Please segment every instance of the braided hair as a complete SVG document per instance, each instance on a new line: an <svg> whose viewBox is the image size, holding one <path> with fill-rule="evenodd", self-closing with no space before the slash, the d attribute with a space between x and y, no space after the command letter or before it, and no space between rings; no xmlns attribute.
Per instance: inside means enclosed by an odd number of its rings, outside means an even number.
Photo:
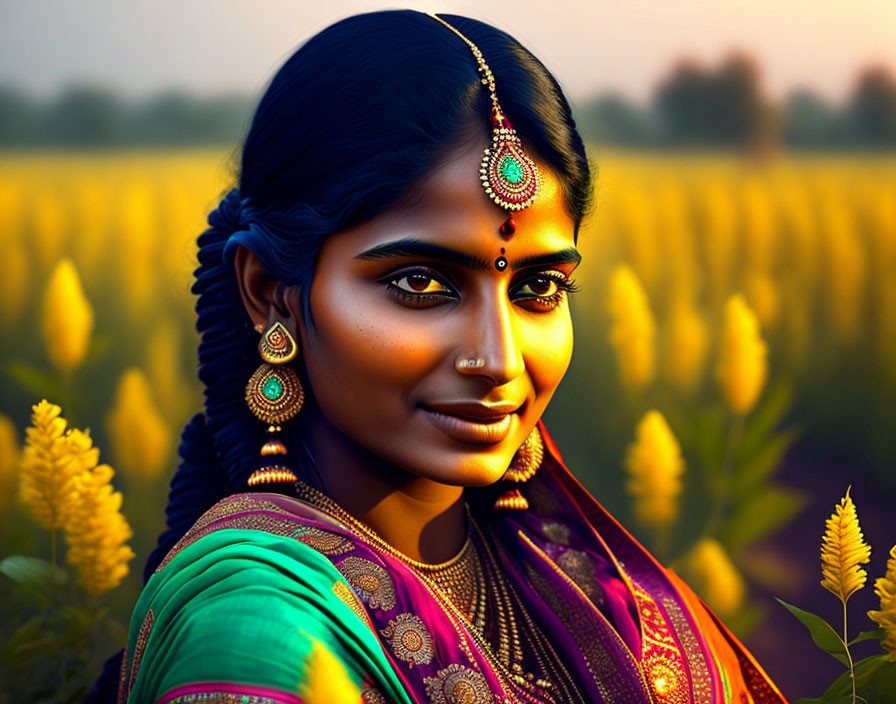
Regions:
<svg viewBox="0 0 896 704"><path fill-rule="evenodd" d="M148 579L168 552L202 514L223 497L245 490L266 430L244 404L244 386L258 364L257 337L241 301L232 257L240 244L252 250L270 275L297 290L306 324L314 325L307 299L318 253L328 236L376 216L396 204L448 151L469 139L475 129L486 138L490 105L468 45L431 18L417 11L395 10L351 16L325 29L302 45L275 74L260 100L242 147L237 186L228 192L208 217L208 228L198 237L198 266L193 287L199 334L199 376L205 387L204 411L195 415L184 428L179 449L181 462L171 483L166 511L167 525L145 566L144 579ZM500 103L529 150L556 173L576 233L591 203L591 175L584 148L561 88L545 67L512 37L488 24L459 16L442 16L480 48L495 77ZM120 653L109 659L87 702L114 702ZM301 422L293 421L293 433L301 435Z"/></svg>

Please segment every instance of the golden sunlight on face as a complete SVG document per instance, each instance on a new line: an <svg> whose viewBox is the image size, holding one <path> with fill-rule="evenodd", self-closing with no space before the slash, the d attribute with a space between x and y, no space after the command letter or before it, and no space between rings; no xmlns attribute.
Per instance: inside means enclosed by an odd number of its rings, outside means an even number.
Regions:
<svg viewBox="0 0 896 704"><path fill-rule="evenodd" d="M564 208L559 181L540 163L543 182L533 205L515 214L516 233L506 238L498 232L507 215L487 198L477 177L483 144L460 149L436 167L419 189L420 197L327 239L321 251L309 296L313 324L303 329L304 359L312 392L323 415L346 436L375 454L416 475L452 485L478 486L497 481L539 418L570 364L573 340L567 297L578 255L575 250L573 221ZM494 263L503 255L508 265L502 268ZM466 366L459 360L480 360Z"/></svg>

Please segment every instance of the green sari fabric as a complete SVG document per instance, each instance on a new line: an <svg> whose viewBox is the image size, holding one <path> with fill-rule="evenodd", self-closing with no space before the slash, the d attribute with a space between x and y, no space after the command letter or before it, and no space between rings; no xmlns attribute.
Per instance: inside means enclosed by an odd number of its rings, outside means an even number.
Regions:
<svg viewBox="0 0 896 704"><path fill-rule="evenodd" d="M227 528L214 531L180 550L167 565L150 578L134 611L147 617L132 621L126 652L131 664L124 692L130 683L128 702L157 702L167 692L184 685L196 683L231 683L251 685L260 691L281 692L297 697L305 673L302 665L316 640L344 664L350 678L361 688L362 679L375 672L378 688L394 702L410 702L375 636L344 601L334 593L334 583L346 581L323 555L293 538L258 531ZM242 701L263 701L245 696Z"/></svg>

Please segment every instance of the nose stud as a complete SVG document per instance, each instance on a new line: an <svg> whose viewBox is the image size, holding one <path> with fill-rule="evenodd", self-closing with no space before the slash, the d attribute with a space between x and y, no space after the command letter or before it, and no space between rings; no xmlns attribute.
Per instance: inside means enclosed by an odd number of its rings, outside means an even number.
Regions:
<svg viewBox="0 0 896 704"><path fill-rule="evenodd" d="M485 366L485 360L477 357L478 358L459 358L456 362L456 369L459 370L479 369Z"/></svg>

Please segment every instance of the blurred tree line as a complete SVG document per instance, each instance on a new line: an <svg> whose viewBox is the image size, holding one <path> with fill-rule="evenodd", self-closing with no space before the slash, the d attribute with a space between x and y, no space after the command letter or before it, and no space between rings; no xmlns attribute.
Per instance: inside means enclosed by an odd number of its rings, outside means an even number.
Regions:
<svg viewBox="0 0 896 704"><path fill-rule="evenodd" d="M688 60L680 61L659 84L647 105L639 105L618 94L605 94L579 105L575 117L586 139L603 144L657 148L728 148L766 151L781 147L804 149L865 149L896 148L896 76L885 67L869 67L860 72L849 98L843 105L834 105L806 89L795 90L781 104L774 104L762 94L759 67L749 55L734 52L714 68ZM70 86L51 99L40 102L13 85L0 85L0 147L98 147L195 145L236 143L244 135L254 106L254 98L243 94L200 98L182 91L168 91L137 102L128 102L106 87L85 84Z"/></svg>
<svg viewBox="0 0 896 704"><path fill-rule="evenodd" d="M255 99L246 95L224 95L200 99L182 91L167 91L138 102L127 102L112 90L99 86L84 84L70 86L48 101L38 101L12 85L0 85L0 147L102 147L202 145L234 143L240 139L251 117Z"/></svg>
<svg viewBox="0 0 896 704"><path fill-rule="evenodd" d="M576 119L586 137L598 143L656 147L699 147L765 149L781 146L800 149L863 149L896 148L896 77L885 67L869 67L860 72L850 95L843 105L833 105L805 88L794 91L779 104L774 104L762 94L759 67L747 54L736 53L729 56L716 67L707 67L692 61L682 61L661 81L648 104L640 107L620 95L603 95L582 106Z"/></svg>

